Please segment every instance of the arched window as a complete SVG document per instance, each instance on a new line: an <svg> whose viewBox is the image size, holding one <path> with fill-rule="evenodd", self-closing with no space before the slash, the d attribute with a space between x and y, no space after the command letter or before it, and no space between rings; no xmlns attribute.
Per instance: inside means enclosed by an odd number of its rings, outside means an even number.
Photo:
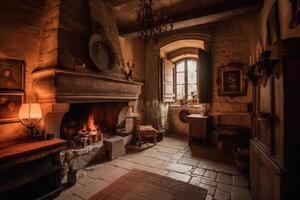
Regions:
<svg viewBox="0 0 300 200"><path fill-rule="evenodd" d="M180 60L175 63L175 92L175 96L177 101L182 100L187 100L192 99L192 96L196 95L198 98L198 84L199 80L198 71L199 71L198 67L198 63L197 59L193 58L187 58Z"/></svg>

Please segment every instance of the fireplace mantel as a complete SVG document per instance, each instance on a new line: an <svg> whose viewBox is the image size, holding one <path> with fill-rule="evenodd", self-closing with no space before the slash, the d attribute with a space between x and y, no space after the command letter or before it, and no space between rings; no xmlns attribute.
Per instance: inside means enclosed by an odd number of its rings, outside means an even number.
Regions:
<svg viewBox="0 0 300 200"><path fill-rule="evenodd" d="M38 102L43 103L83 103L92 102L115 101L136 101L141 92L142 83L115 78L93 72L79 72L61 69L46 69L32 72L33 82L33 87L36 93Z"/></svg>

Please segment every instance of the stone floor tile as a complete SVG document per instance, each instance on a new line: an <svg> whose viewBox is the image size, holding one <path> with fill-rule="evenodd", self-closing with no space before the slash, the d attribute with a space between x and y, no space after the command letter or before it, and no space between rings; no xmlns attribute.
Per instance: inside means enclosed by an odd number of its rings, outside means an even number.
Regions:
<svg viewBox="0 0 300 200"><path fill-rule="evenodd" d="M87 168L87 176L91 177L89 178L97 179L103 175L104 174L115 169L117 167L107 164L105 165L103 164L99 165L96 165L92 167Z"/></svg>
<svg viewBox="0 0 300 200"><path fill-rule="evenodd" d="M153 153L145 155L145 157L149 157L154 158L165 161L169 161L171 158L168 156L164 155L159 152L154 152L156 153Z"/></svg>
<svg viewBox="0 0 300 200"><path fill-rule="evenodd" d="M72 194L68 196L61 196L61 195L58 197L54 198L54 200L82 200L82 199L75 195Z"/></svg>
<svg viewBox="0 0 300 200"><path fill-rule="evenodd" d="M210 170L206 170L204 174L204 176L212 179L216 179L217 175L217 172Z"/></svg>
<svg viewBox="0 0 300 200"><path fill-rule="evenodd" d="M248 187L249 185L249 181L245 178L241 176L233 176L233 185L235 186L244 187Z"/></svg>
<svg viewBox="0 0 300 200"><path fill-rule="evenodd" d="M170 172L167 174L167 178L168 177L178 180L185 182L188 182L189 181L191 177L188 175L175 172Z"/></svg>
<svg viewBox="0 0 300 200"><path fill-rule="evenodd" d="M215 200L230 200L230 193L225 192L217 189L215 193L215 197L214 195Z"/></svg>
<svg viewBox="0 0 300 200"><path fill-rule="evenodd" d="M87 200L94 195L103 189L107 186L109 185L109 183L105 181L101 180L98 180L94 182L85 187L81 187L74 191L74 194L82 199Z"/></svg>
<svg viewBox="0 0 300 200"><path fill-rule="evenodd" d="M157 167L157 168L162 169L167 169L167 168L170 164L171 163L173 162L163 162L158 166Z"/></svg>
<svg viewBox="0 0 300 200"><path fill-rule="evenodd" d="M213 196L208 194L207 195L205 199L206 200L213 200Z"/></svg>
<svg viewBox="0 0 300 200"><path fill-rule="evenodd" d="M135 164L131 161L119 159L116 159L108 163L109 164L117 167L124 168L130 170L132 170L134 165Z"/></svg>
<svg viewBox="0 0 300 200"><path fill-rule="evenodd" d="M178 152L170 157L174 158L172 159L180 159L184 156L185 152Z"/></svg>
<svg viewBox="0 0 300 200"><path fill-rule="evenodd" d="M192 168L192 166L181 164L174 163L170 163L167 167L166 169L179 172L184 173L185 173L191 170Z"/></svg>
<svg viewBox="0 0 300 200"><path fill-rule="evenodd" d="M205 172L205 169L201 168L197 168L193 171L193 175L194 174L198 175L203 176Z"/></svg>
<svg viewBox="0 0 300 200"><path fill-rule="evenodd" d="M215 194L216 187L209 185L201 183L200 182L199 186L208 190L208 194L213 195Z"/></svg>
<svg viewBox="0 0 300 200"><path fill-rule="evenodd" d="M201 179L201 178L196 177L192 177L189 182L190 184L194 185L199 186Z"/></svg>
<svg viewBox="0 0 300 200"><path fill-rule="evenodd" d="M136 169L147 171L166 176L205 188L208 190L207 200L215 199L226 199L229 194L233 200L241 200L250 198L250 191L246 188L240 188L245 186L247 179L244 180L233 166L228 165L212 161L193 157L191 150L187 143L187 141L169 137L165 137L163 141L154 146L150 147L144 146L140 148L133 147L128 150L127 154L109 162L88 167L84 170L85 176L79 179L78 183L74 186L64 191L56 200L64 199L65 200L72 200L87 199L113 181L126 174L129 170ZM231 179L227 177L228 175Z"/></svg>
<svg viewBox="0 0 300 200"><path fill-rule="evenodd" d="M227 185L222 183L218 183L217 188L219 190L221 190L227 192L231 192L232 188L232 186L231 185Z"/></svg>
<svg viewBox="0 0 300 200"><path fill-rule="evenodd" d="M231 196L231 200L251 200L251 195L249 190L244 188L234 187L232 187Z"/></svg>
<svg viewBox="0 0 300 200"><path fill-rule="evenodd" d="M157 174L161 175L165 175L169 172L166 170L160 169L147 166L139 164L135 164L134 167L134 169L142 170Z"/></svg>
<svg viewBox="0 0 300 200"><path fill-rule="evenodd" d="M217 180L217 182L226 184L231 185L233 181L232 175L230 175L222 173L218 173Z"/></svg>
<svg viewBox="0 0 300 200"><path fill-rule="evenodd" d="M185 157L181 158L178 162L178 163L183 164L194 166L197 166L199 164L200 160L201 159L197 159L188 157Z"/></svg>
<svg viewBox="0 0 300 200"><path fill-rule="evenodd" d="M216 187L217 186L217 182L211 179L203 178L201 179L201 183L208 184L206 185L211 185Z"/></svg>
<svg viewBox="0 0 300 200"><path fill-rule="evenodd" d="M73 186L68 188L67 191L68 191L72 194L77 190L79 190L84 187L84 186L80 184L76 184ZM95 181L97 181L96 179Z"/></svg>
<svg viewBox="0 0 300 200"><path fill-rule="evenodd" d="M235 166L228 165L224 164L218 164L217 169L217 171L229 174L237 175L241 175L238 171Z"/></svg>
<svg viewBox="0 0 300 200"><path fill-rule="evenodd" d="M210 161L206 160L201 160L199 164L198 163L198 167L202 168L216 171L217 168L215 162Z"/></svg>
<svg viewBox="0 0 300 200"><path fill-rule="evenodd" d="M91 183L95 181L95 179L91 178L88 176L84 176L84 177L79 179L78 182L80 184L84 186L86 186Z"/></svg>
<svg viewBox="0 0 300 200"><path fill-rule="evenodd" d="M190 150L188 151L183 155L186 157L192 157L192 153Z"/></svg>
<svg viewBox="0 0 300 200"><path fill-rule="evenodd" d="M177 149L165 147L159 147L158 150L158 152L163 152L168 154L172 154L172 155L177 153L179 150Z"/></svg>
<svg viewBox="0 0 300 200"><path fill-rule="evenodd" d="M80 198L74 195L73 194L70 190L66 190L62 192L61 192L59 196L53 199L56 200L66 200L64 199L71 200L80 200Z"/></svg>
<svg viewBox="0 0 300 200"><path fill-rule="evenodd" d="M178 163L179 160L177 159L169 158L171 159L167 162L174 163Z"/></svg>
<svg viewBox="0 0 300 200"><path fill-rule="evenodd" d="M127 170L122 168L116 167L104 172L100 174L98 174L98 178L102 179L111 183L112 182L116 180L130 171Z"/></svg>

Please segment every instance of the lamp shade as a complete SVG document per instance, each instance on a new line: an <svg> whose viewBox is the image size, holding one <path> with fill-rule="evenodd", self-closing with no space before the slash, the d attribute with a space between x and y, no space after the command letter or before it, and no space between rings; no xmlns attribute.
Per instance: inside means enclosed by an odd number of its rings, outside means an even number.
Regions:
<svg viewBox="0 0 300 200"><path fill-rule="evenodd" d="M22 120L39 119L43 118L42 117L42 114L40 104L34 103L36 104L22 104L22 105L19 111L19 119Z"/></svg>

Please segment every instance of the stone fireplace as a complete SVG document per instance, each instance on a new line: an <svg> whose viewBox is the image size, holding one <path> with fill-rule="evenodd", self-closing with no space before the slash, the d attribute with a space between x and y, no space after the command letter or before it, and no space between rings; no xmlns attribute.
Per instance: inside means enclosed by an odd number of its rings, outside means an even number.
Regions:
<svg viewBox="0 0 300 200"><path fill-rule="evenodd" d="M129 108L127 102L104 102L100 103L89 103L71 104L68 112L64 114L61 124L60 138L67 140L69 148L83 148L88 145L96 143L115 136L126 136L131 134L134 128L134 123L133 119L129 118Z"/></svg>
<svg viewBox="0 0 300 200"><path fill-rule="evenodd" d="M72 1L66 0L51 1L46 13L40 49L39 67L32 72L33 86L37 102L41 103L44 116L44 128L45 134L54 135L58 138L62 138L68 141L68 150L61 153L61 161L65 170L65 174L74 174L83 167L94 161L105 157L108 150L112 152L116 142L124 146L131 140L125 134L134 128L133 119L128 118L131 111L135 111L141 92L142 83L127 80L127 68L124 63L119 40L119 36L112 7L98 0L76 0ZM112 136L115 140L109 140Z"/></svg>
<svg viewBox="0 0 300 200"><path fill-rule="evenodd" d="M53 133L57 137L61 137L61 122L65 120L74 112L79 109L82 115L89 115L86 112L91 109L100 110L118 107L129 107L135 111L141 90L142 84L134 81L128 81L126 75L127 71L122 54L119 39L119 35L114 14L111 6L98 0L76 0L72 1L66 0L49 1L49 5L45 15L44 24L40 49L40 59L39 67L34 70L32 74L33 82L33 87L37 101L42 104L43 113L45 114L45 123L44 125L46 133ZM82 122L88 120L87 116L75 126L83 126Z"/></svg>

